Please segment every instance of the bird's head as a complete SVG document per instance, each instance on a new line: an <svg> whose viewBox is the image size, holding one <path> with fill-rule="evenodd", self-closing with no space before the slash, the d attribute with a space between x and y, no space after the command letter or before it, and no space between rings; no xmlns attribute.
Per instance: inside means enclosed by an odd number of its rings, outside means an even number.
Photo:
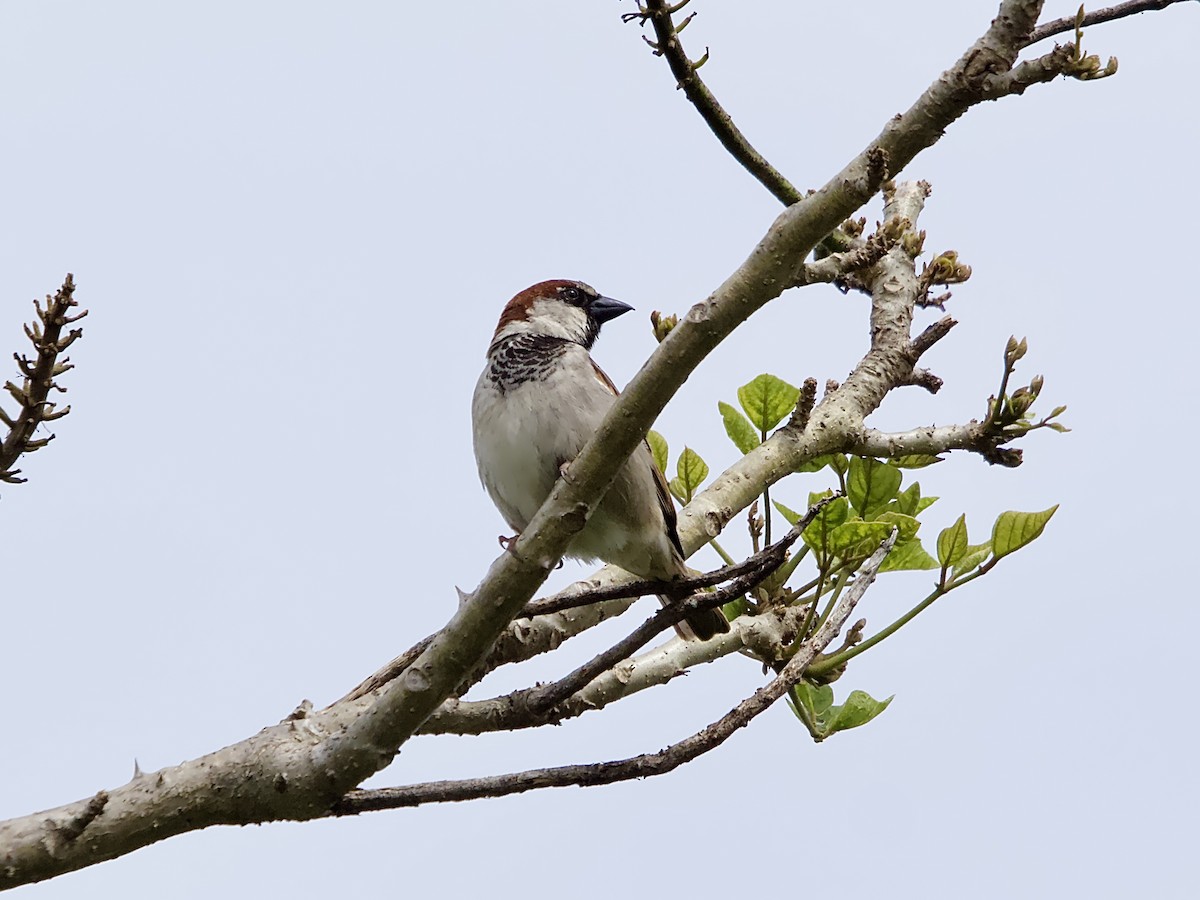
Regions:
<svg viewBox="0 0 1200 900"><path fill-rule="evenodd" d="M498 322L493 341L519 333L543 334L576 342L590 350L603 323L629 311L633 308L620 301L603 296L590 286L580 281L557 279L539 283L520 292L507 303Z"/></svg>

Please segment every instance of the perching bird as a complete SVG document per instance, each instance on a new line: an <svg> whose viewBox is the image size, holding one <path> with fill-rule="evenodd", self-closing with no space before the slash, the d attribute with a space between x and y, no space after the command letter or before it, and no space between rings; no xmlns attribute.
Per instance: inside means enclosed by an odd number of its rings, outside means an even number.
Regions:
<svg viewBox="0 0 1200 900"><path fill-rule="evenodd" d="M481 481L509 526L521 533L550 493L563 467L574 459L597 428L619 393L589 353L603 323L632 310L627 304L603 296L585 283L569 280L549 280L518 293L503 310L487 354L487 363L475 389L472 403L474 448ZM672 501L646 442L641 443L621 469L596 510L565 553L586 562L603 560L642 578L666 580L687 576ZM694 614L677 627L682 636L704 640L730 628L722 613L716 609Z"/></svg>

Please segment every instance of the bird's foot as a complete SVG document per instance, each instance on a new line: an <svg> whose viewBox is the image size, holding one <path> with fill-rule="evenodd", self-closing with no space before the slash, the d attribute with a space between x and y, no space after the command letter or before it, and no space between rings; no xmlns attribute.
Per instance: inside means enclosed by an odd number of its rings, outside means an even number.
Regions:
<svg viewBox="0 0 1200 900"><path fill-rule="evenodd" d="M511 536L498 535L498 542L501 547L511 553L516 554L515 544L522 534L518 532Z"/></svg>

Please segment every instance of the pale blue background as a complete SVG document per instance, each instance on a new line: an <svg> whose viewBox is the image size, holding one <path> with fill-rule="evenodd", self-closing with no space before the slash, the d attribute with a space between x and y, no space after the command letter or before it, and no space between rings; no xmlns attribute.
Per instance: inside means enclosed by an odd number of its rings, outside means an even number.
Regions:
<svg viewBox="0 0 1200 900"><path fill-rule="evenodd" d="M735 268L779 211L776 202L727 157L612 1L583 3L7 3L0 7L0 351L16 350L29 304L73 270L90 317L66 382L75 408L52 447L22 463L31 482L0 494L3 627L0 631L0 816L25 814L124 782L134 767L162 768L247 736L308 698L324 704L444 620L496 553L501 523L477 483L470 448L468 401L498 309L517 290L546 277L581 277L640 311L607 327L597 357L621 385L653 348L645 313L687 310ZM1121 57L1119 77L1095 84L1061 81L973 111L906 173L935 185L923 223L930 249L957 248L976 273L950 307L963 323L926 360L948 383L936 399L914 389L891 398L873 422L887 428L981 416L1010 332L1031 341L1021 376L1046 375L1046 411L1067 402L1072 435L1035 434L1018 472L963 458L919 474L926 493L945 498L927 514L930 537L964 510L979 537L998 511L1064 505L1043 540L860 661L838 687L898 697L876 724L815 746L782 704L709 756L663 779L306 824L205 830L16 894L22 898L397 895L524 897L730 894L922 897L1192 896L1195 831L1195 594L1188 523L1194 511L1196 118L1198 9L1189 5L1091 30L1087 47ZM819 186L985 29L996 3L696 3L689 48L714 52L703 74L757 145L801 187ZM376 784L480 774L653 751L709 722L764 680L748 660L735 659L545 733L414 740ZM757 316L695 373L658 425L677 449L690 443L718 470L734 460L715 406L763 369L791 379L843 377L866 346L865 300L819 287L786 295ZM925 593L929 575L883 579L863 609L877 627ZM521 679L560 674L612 629ZM775 492L793 506L824 481L808 477ZM519 682L507 671L486 686L500 691Z"/></svg>

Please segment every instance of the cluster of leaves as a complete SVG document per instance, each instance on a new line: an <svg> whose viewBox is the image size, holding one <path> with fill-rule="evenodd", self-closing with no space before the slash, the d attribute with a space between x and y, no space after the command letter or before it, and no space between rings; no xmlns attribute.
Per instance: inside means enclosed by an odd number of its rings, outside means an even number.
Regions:
<svg viewBox="0 0 1200 900"><path fill-rule="evenodd" d="M933 554L921 543L921 515L939 498L923 496L919 481L904 486L905 471L925 468L941 461L937 456L913 455L884 460L835 453L811 460L796 471L809 474L827 470L837 485L807 493L808 506L828 500L802 534L801 548L751 594L724 607L729 618L792 606L803 612L795 648L824 622L841 594L853 582L865 561L895 529L897 542L880 569L881 574L900 571L938 571L933 590L897 620L864 639L861 628L852 629L841 648L818 659L788 696L793 710L816 741L870 721L887 707L891 699L877 700L857 689L836 705L831 683L842 676L850 659L887 638L940 597L986 574L1003 558L1038 538L1057 507L1039 512L1003 512L997 518L987 541L971 544L964 514L938 534ZM741 453L753 451L794 410L801 397L801 389L767 373L738 388L739 409L724 402L717 404L728 435ZM709 464L694 450L686 447L676 460L670 491L683 504L689 503L708 476ZM781 502L764 502L761 518L752 507L750 518L751 542L757 550L765 519L769 523L772 509L794 526L803 515ZM669 460L669 446L662 436L652 431L648 437L657 466L666 474ZM713 547L728 562L733 558L714 540ZM1021 347L1005 354L1012 363L1021 357ZM1029 410L1023 396L1017 400L1021 417Z"/></svg>
<svg viewBox="0 0 1200 900"><path fill-rule="evenodd" d="M1023 338L1019 341L1014 337L1010 337L1006 345L1004 357L1005 367L998 399L989 396L988 409L990 421L1010 435L1019 436L1037 428L1049 428L1060 433L1070 431L1067 427L1054 420L1065 412L1067 406L1058 406L1046 417L1036 422L1032 420L1030 413L1044 386L1042 375L1034 376L1027 386L1019 387L1008 394L1007 386L1018 362L1026 355L1028 348L1027 341Z"/></svg>
<svg viewBox="0 0 1200 900"><path fill-rule="evenodd" d="M738 388L737 393L742 412L725 402L719 402L718 407L728 436L743 454L748 453L760 444L795 408L800 395L800 389L773 375L762 374Z"/></svg>
<svg viewBox="0 0 1200 900"><path fill-rule="evenodd" d="M824 507L802 536L806 544L813 551L817 565L823 571L833 572L850 564L857 568L895 528L898 532L896 545L879 571L922 570L937 568L937 563L924 549L917 534L920 528L919 515L939 498L922 496L919 482L914 481L906 490L900 490L903 479L902 468L921 467L940 461L937 457L904 458L886 462L875 459L834 454L826 464L841 482L841 494ZM777 501L773 507L792 525L802 516ZM834 493L832 489L808 494L810 506Z"/></svg>
<svg viewBox="0 0 1200 900"><path fill-rule="evenodd" d="M988 398L986 421L990 438L990 445L982 449L982 454L990 463L1013 467L1022 463L1022 453L1019 449L1004 447L1003 445L1034 430L1046 428L1062 433L1069 431L1067 427L1055 420L1065 412L1067 406L1058 406L1047 416L1037 421L1032 419L1032 407L1039 397L1045 382L1041 375L1034 376L1028 385L1009 391L1009 384L1018 362L1026 355L1028 348L1027 341L1023 338L1018 341L1015 336L1009 338L1004 351L1004 367L998 394Z"/></svg>
<svg viewBox="0 0 1200 900"><path fill-rule="evenodd" d="M1102 79L1116 74L1119 65L1116 56L1110 56L1106 64L1102 67L1098 55L1085 53L1082 46L1083 26L1085 15L1085 7L1081 4L1076 14L1075 23L1075 42L1070 46L1071 58L1065 74L1083 81Z"/></svg>

